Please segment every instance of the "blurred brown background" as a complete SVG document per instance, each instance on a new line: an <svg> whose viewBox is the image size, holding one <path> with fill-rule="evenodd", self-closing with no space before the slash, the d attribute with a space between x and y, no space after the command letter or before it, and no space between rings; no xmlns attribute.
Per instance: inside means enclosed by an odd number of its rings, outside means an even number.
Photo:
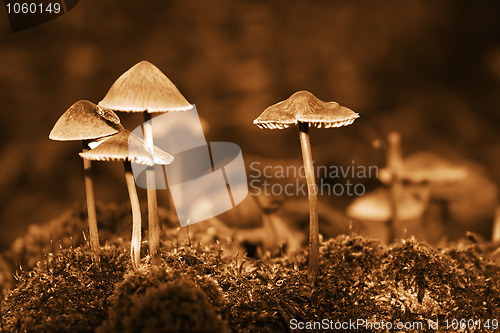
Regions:
<svg viewBox="0 0 500 333"><path fill-rule="evenodd" d="M4 247L29 224L45 222L84 199L82 163L77 154L81 144L49 141L48 134L59 116L75 101L85 99L98 103L118 76L140 60L149 60L165 73L207 121L210 127L209 139L239 143L245 156L301 158L296 128L283 131L260 131L252 122L264 108L304 88L324 100L334 100L360 113L361 117L353 126L331 131L313 131L312 139L318 164L349 163L384 165L384 154L372 148L369 143L394 129L402 132L404 155L423 148L453 159L468 159L480 164L496 183L500 184L500 102L500 1L467 2L450 0L436 1L207 1L81 1L75 8L58 19L25 31L11 33L3 6L0 12L0 83L0 246ZM119 168L95 163L97 201L120 202L128 198Z"/></svg>

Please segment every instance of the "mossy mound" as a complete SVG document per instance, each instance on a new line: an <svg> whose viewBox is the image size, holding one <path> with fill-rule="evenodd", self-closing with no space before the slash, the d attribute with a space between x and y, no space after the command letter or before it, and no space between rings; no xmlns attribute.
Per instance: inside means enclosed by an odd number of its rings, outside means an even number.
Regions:
<svg viewBox="0 0 500 333"><path fill-rule="evenodd" d="M99 327L98 332L120 332L144 330L148 327L152 332L160 326L176 327L181 332L188 321L193 331L202 327L204 331L223 331L226 327L235 332L289 332L292 321L313 322L327 318L337 321L361 319L373 322L420 322L426 325L431 320L460 319L491 320L500 317L500 269L477 244L459 245L444 249L438 249L414 240L404 240L388 246L360 237L341 236L320 244L320 269L314 288L308 284L306 251L299 253L293 258L283 257L258 260L236 255L230 255L217 245L162 249L162 265L155 267L150 266L148 257L144 258L143 265L138 272L130 271L129 257L115 247L104 251L100 270L92 263L87 249L65 250L50 260L39 262L33 271L21 274L18 286L11 292L4 305L4 326L13 331L31 331L38 329L48 332L73 331L89 331ZM186 308L192 310L186 315Z"/></svg>
<svg viewBox="0 0 500 333"><path fill-rule="evenodd" d="M82 248L65 250L53 256L47 255L46 260L38 262L35 268L29 272L23 271L17 274L18 283L15 289L11 290L2 305L2 319L4 330L8 332L93 332L106 317L107 299L113 292L115 283L122 280L124 273L129 267L129 259L126 253L121 249L113 247L107 247L102 249L100 264L92 263L90 252Z"/></svg>
<svg viewBox="0 0 500 333"><path fill-rule="evenodd" d="M128 274L124 281L118 284L114 293L110 298L109 318L98 328L97 333L119 332L229 332L226 324L216 312L206 293L192 281L188 275L176 273L169 269L159 268L145 269L141 272ZM213 295L217 290L216 285L212 285L208 293ZM220 292L217 297L221 297Z"/></svg>
<svg viewBox="0 0 500 333"><path fill-rule="evenodd" d="M4 257L28 270L32 268L36 263L44 258L44 252L58 252L60 248L68 249L68 248L88 245L83 231L88 234L88 228L87 209L85 205L80 205L69 210L60 217L42 225L36 224L32 224L24 235L16 239L12 244L11 248L3 254ZM121 237L130 238L131 222L130 205L125 205L105 204L99 201L96 205L96 211L99 218L99 234L101 244L114 243Z"/></svg>
<svg viewBox="0 0 500 333"><path fill-rule="evenodd" d="M293 263L286 260L275 260L270 262L250 261L245 268L226 266L216 275L228 301L222 312L227 315L231 328L239 332L267 331L272 332L285 332L289 330L292 319L305 322L320 321L327 318L340 322L359 319L374 323L420 322L426 327L430 321L459 319L490 320L500 317L500 270L476 244L440 250L414 240L404 240L387 247L378 242L359 237L340 236L322 244L320 248L320 269L315 286L311 289L307 284L305 256L299 256L299 260Z"/></svg>

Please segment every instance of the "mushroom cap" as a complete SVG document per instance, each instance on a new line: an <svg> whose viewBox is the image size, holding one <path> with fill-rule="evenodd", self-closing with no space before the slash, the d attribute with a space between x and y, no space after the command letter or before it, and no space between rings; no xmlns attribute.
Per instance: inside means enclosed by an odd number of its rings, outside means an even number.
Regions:
<svg viewBox="0 0 500 333"><path fill-rule="evenodd" d="M355 119L360 116L353 111L334 102L325 102L320 100L311 93L307 91L300 91L295 93L285 100L266 108L258 118L252 122L261 128L276 129L283 129L299 122L309 123L319 128L323 127L327 128L344 126L352 124Z"/></svg>
<svg viewBox="0 0 500 333"><path fill-rule="evenodd" d="M113 84L104 98L99 104L102 108L126 112L143 112L158 113L172 111L184 111L192 109L193 106L188 102L173 83L155 66L147 61L141 61L122 74Z"/></svg>
<svg viewBox="0 0 500 333"><path fill-rule="evenodd" d="M431 152L422 151L413 154L407 157L403 160L401 170L399 176L402 179L411 183L416 183L427 182L433 184L447 184L456 182L465 179L468 174L468 169L463 166L456 165L442 157ZM391 180L391 171L385 168L380 170L379 171L379 177L383 183Z"/></svg>
<svg viewBox="0 0 500 333"><path fill-rule="evenodd" d="M89 160L98 161L129 161L132 163L151 166L158 164L166 165L172 162L174 158L173 156L154 146L154 154L152 160L148 151L146 150L144 140L129 131L124 129L120 132L108 138L101 139L90 145L94 148L80 154L81 157Z"/></svg>
<svg viewBox="0 0 500 333"><path fill-rule="evenodd" d="M386 222L391 218L392 214L388 194L386 189L381 188L357 198L347 207L346 212L347 216L354 219L366 221L381 222ZM410 220L422 216L425 210L425 201L418 199L414 194L407 191L403 191L401 196L397 198L398 218L402 220Z"/></svg>
<svg viewBox="0 0 500 333"><path fill-rule="evenodd" d="M120 124L118 116L111 111L106 112L106 118L100 114L96 105L90 101L84 100L80 100L72 105L57 121L48 137L53 140L64 141L86 140L95 139L115 134L124 128Z"/></svg>
<svg viewBox="0 0 500 333"><path fill-rule="evenodd" d="M417 152L407 157L403 162L403 167L405 171L404 175L410 182L419 182L426 181L434 183L446 183L453 182L465 179L467 177L468 171L466 167L457 165L440 156L430 152Z"/></svg>

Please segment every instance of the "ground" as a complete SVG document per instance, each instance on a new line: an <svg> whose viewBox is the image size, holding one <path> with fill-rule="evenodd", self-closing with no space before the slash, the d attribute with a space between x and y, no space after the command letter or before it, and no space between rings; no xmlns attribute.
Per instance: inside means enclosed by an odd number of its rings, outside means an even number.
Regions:
<svg viewBox="0 0 500 333"><path fill-rule="evenodd" d="M302 327L317 331L321 324L323 329L357 321L365 329L384 332L384 325L439 325L439 331L443 331L456 319L476 331L493 331L500 318L500 267L491 260L488 247L481 244L461 242L438 248L410 239L400 240L388 246L356 235L344 235L322 242L320 249L320 271L314 287L307 282L307 248L289 256L282 254L275 257L250 258L236 251L235 245L224 241L202 243L192 234L191 242L168 240L162 243L161 264L157 266L150 265L145 241L142 267L134 272L131 268L127 241L120 237L108 240L102 252L100 263L92 263L88 244L45 252L40 250L40 260L31 268L17 269L15 281L2 304L2 327L5 332L24 331L65 332L112 332L159 331L238 332L284 332ZM115 218L120 214L109 214Z"/></svg>

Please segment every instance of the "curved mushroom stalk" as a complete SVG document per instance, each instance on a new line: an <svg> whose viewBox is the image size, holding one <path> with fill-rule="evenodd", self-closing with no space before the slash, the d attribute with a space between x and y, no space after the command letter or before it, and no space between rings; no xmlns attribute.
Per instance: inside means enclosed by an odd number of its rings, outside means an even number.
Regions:
<svg viewBox="0 0 500 333"><path fill-rule="evenodd" d="M123 161L126 182L130 200L132 212L132 217L133 225L132 229L131 246L131 257L133 269L137 271L140 265L141 261L140 256L142 236L141 237L142 221L141 216L140 205L135 184L135 180L133 175L130 161L126 160L127 161Z"/></svg>
<svg viewBox="0 0 500 333"><path fill-rule="evenodd" d="M150 166L156 163L161 164L170 164L173 160L173 156L155 147L152 148L152 154L146 150L144 141L138 137L126 130L122 130L121 132L111 137L96 143L95 148L80 154L85 160L112 161L123 161L126 181L128 191L131 205L133 226L132 226L131 249L131 259L134 270L139 268L141 261L140 257L142 220L139 201L136 189L134 176L133 176L131 163L135 163Z"/></svg>

